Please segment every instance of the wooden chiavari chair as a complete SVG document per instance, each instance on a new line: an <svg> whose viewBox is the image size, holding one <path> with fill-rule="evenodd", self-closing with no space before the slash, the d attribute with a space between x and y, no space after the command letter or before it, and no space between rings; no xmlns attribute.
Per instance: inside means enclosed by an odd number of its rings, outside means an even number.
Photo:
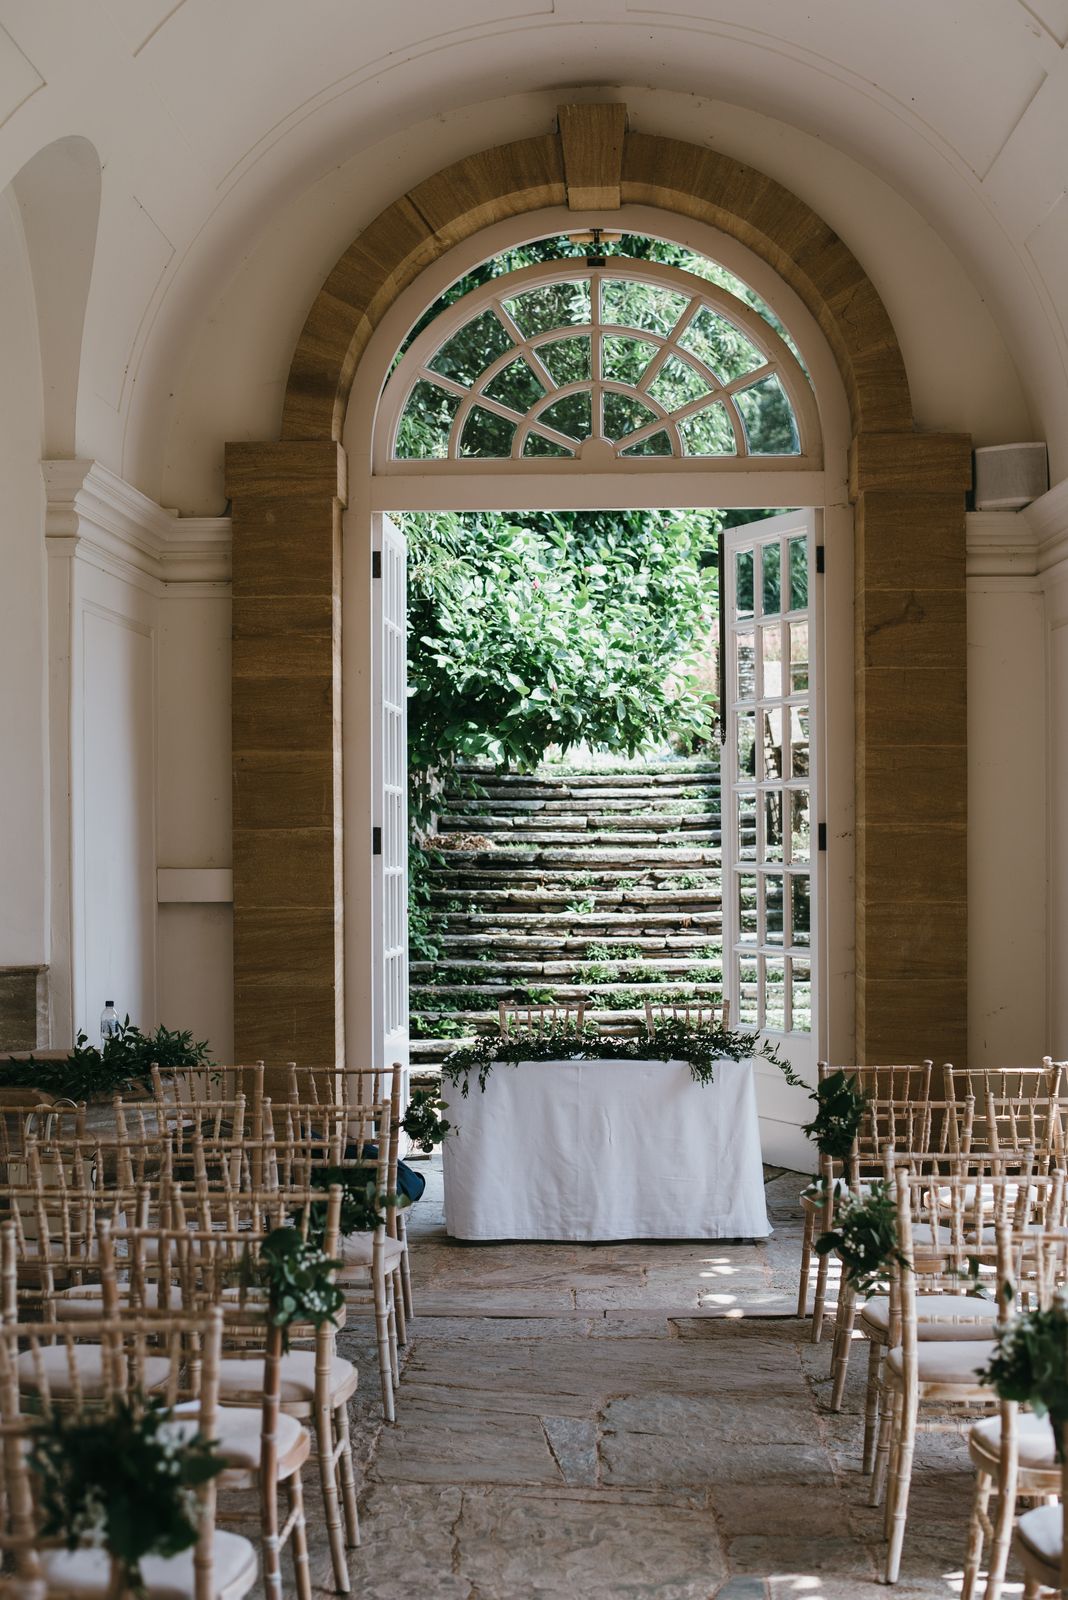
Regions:
<svg viewBox="0 0 1068 1600"><path fill-rule="evenodd" d="M647 1033L651 1036L655 1033L656 1026L664 1022L680 1021L694 1027L729 1027L730 1000L724 995L720 1002L704 1001L656 1002L649 998L645 999L644 1006Z"/></svg>
<svg viewBox="0 0 1068 1600"><path fill-rule="evenodd" d="M993 1392L980 1384L977 1374L987 1363L996 1346L980 1339L920 1339L917 1299L920 1291L959 1290L962 1283L972 1281L977 1262L991 1259L991 1241L998 1226L1019 1218L1036 1186L1056 1185L1063 1197L1063 1176L1057 1173L1049 1180L1031 1180L1025 1170L1010 1176L993 1172L979 1180L989 1186L990 1204L975 1204L976 1172L944 1174L935 1185L928 1175L916 1176L903 1167L895 1175L898 1250L903 1264L893 1263L891 1274L890 1348L884 1363L883 1402L872 1502L876 1503L884 1476L887 1483L886 1526L888 1545L884 1578L887 1583L897 1582L905 1533L916 1435L920 1431L945 1430L945 1412L957 1407L962 1415L995 1408ZM922 1423L919 1415L922 1404L930 1403L938 1415Z"/></svg>
<svg viewBox="0 0 1068 1600"><path fill-rule="evenodd" d="M984 1600L1000 1600L1019 1496L1044 1499L1061 1493L1061 1468L1056 1455L1054 1434L1049 1419L1020 1409L1016 1401L1001 1400L998 1414L971 1426L968 1451L977 1472L964 1566L961 1600L974 1600L985 1538L991 1545ZM1068 1284L1068 1231L1061 1227L1038 1231L1033 1225L1022 1231L1003 1224L997 1228L997 1286L1005 1301L1003 1308L1005 1321L1025 1310L1048 1308L1056 1292ZM996 1517L990 1520L988 1504L995 1489L999 1495Z"/></svg>
<svg viewBox="0 0 1068 1600"><path fill-rule="evenodd" d="M1058 1062L1047 1056L1040 1065L1008 1068L959 1068L947 1063L943 1069L945 1097L959 1099L968 1094L974 1095L977 1107L976 1141L995 1148L999 1136L998 1119L1001 1124L1001 1136L1011 1140L1011 1121L1014 1113L1020 1119L1027 1118L1029 1106L1041 1118L1043 1108L1058 1106L1067 1084L1068 1063ZM987 1103L992 1097L997 1103L994 1126L987 1127Z"/></svg>
<svg viewBox="0 0 1068 1600"><path fill-rule="evenodd" d="M1025 1569L1024 1600L1037 1600L1045 1589L1062 1596L1068 1594L1068 1426L1061 1431L1060 1505L1045 1505L1026 1512L1019 1518L1016 1533L1016 1549Z"/></svg>
<svg viewBox="0 0 1068 1600"><path fill-rule="evenodd" d="M215 1436L222 1313L216 1309L201 1317L171 1316L166 1327L125 1316L107 1316L86 1325L5 1323L0 1329L0 1413L2 1424L6 1516L0 1546L8 1550L24 1594L93 1600L123 1600L107 1550L86 1545L68 1551L42 1539L27 1445L40 1418L57 1410L85 1412L144 1394L173 1407L185 1402L196 1406L199 1428L209 1440ZM194 1549L173 1557L147 1557L141 1564L147 1593L200 1600L239 1600L256 1583L257 1567L254 1547L240 1535L215 1531L217 1481L211 1478L197 1489L199 1539ZM190 1431L178 1421L171 1424L178 1442ZM6 1224L3 1249L5 1256L14 1247ZM85 1351L95 1353L93 1364L85 1361Z"/></svg>
<svg viewBox="0 0 1068 1600"><path fill-rule="evenodd" d="M833 1225L836 1194L848 1181L841 1162L821 1155L816 1186L801 1193L801 1203L804 1219L797 1310L798 1317L806 1316L813 1247L817 1234L829 1231ZM874 1066L837 1066L824 1062L817 1063L819 1085L839 1070L856 1079L858 1086L869 1098L904 1104L930 1100L932 1063L928 1060L918 1064ZM819 1258L812 1316L811 1340L818 1343L821 1338L826 1306L829 1260L825 1256ZM873 1176L879 1176L882 1147L868 1151L861 1139L852 1159L859 1180L861 1167L869 1165Z"/></svg>
<svg viewBox="0 0 1068 1600"><path fill-rule="evenodd" d="M553 1028L563 1028L579 1032L585 1027L586 1003L585 999L563 1002L528 1003L514 998L498 1002L499 1031L504 1038L514 1033L543 1033Z"/></svg>

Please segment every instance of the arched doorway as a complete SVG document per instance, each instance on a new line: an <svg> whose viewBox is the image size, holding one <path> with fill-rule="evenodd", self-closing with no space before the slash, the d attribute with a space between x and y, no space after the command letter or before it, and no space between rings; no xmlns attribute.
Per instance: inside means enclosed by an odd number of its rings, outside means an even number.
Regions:
<svg viewBox="0 0 1068 1600"><path fill-rule="evenodd" d="M344 1051L345 962L341 700L342 505L361 521L387 510L397 484L353 470L350 492L341 442L354 376L372 346L412 324L400 301L422 271L422 303L449 251L490 254L492 228L505 219L565 206L614 227L618 206L655 207L678 226L715 227L773 271L823 334L849 410L846 434L817 501L841 527L847 523L845 442L849 444L849 496L856 509L855 670L842 659L828 663L828 679L846 674L854 693L856 835L855 918L856 1053L870 1061L933 1055L963 1060L965 1027L964 493L971 473L967 439L914 433L901 354L876 291L841 241L800 201L760 174L706 150L623 131L622 107L563 108L559 133L470 157L395 202L344 254L312 308L291 369L281 442L228 448L228 479L234 514L235 1019L238 1053L329 1060ZM784 470L773 494L746 473L748 504L811 504L812 478L805 491ZM347 652L370 629L367 609L350 581L344 599ZM367 429L377 396L360 383L349 426ZM843 1018L854 991L853 968L831 974ZM348 906L359 907L367 885L349 871ZM622 505L621 491L607 472L600 503ZM370 561L370 547L350 540L344 563ZM430 471L424 486L431 506L446 505ZM357 838L347 851L350 868L368 848ZM538 502L544 506L551 472L539 472ZM367 998L350 982L348 1002L357 1009ZM344 783L360 782L350 760Z"/></svg>

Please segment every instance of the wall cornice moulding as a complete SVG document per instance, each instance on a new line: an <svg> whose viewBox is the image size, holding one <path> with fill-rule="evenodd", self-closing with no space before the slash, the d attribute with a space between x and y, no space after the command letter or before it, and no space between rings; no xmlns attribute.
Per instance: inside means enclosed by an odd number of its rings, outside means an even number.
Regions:
<svg viewBox="0 0 1068 1600"><path fill-rule="evenodd" d="M1068 560L1068 480L1064 480L1021 511L969 512L966 517L967 574L969 578L987 578L1029 580L1028 587L1043 588L1047 582L1064 576L1062 569Z"/></svg>
<svg viewBox="0 0 1068 1600"><path fill-rule="evenodd" d="M86 460L52 460L41 463L46 489L45 537L51 550L71 556L90 556L116 575L161 593L187 592L183 586L229 584L231 572L231 527L230 518L180 517L177 511L165 509L98 462Z"/></svg>

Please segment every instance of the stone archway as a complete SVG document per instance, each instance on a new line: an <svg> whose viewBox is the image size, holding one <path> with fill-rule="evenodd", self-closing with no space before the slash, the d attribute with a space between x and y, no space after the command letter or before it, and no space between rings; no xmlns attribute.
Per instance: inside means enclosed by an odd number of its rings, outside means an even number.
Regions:
<svg viewBox="0 0 1068 1600"><path fill-rule="evenodd" d="M558 131L475 154L436 174L394 202L357 237L327 277L309 313L289 372L280 442L227 446L227 489L233 503L233 680L235 1057L335 1061L344 1051L340 663L341 512L346 498L346 464L340 443L348 400L362 353L386 309L430 262L491 223L554 205L583 212L637 203L700 220L734 236L770 263L813 313L837 360L851 411L850 494L855 506L856 902L856 1058L870 1062L932 1057L963 1063L966 1045L966 682L964 498L971 474L969 437L915 432L905 369L894 330L874 286L842 241L807 205L772 179L723 155L677 141L627 131L624 106L562 106Z"/></svg>

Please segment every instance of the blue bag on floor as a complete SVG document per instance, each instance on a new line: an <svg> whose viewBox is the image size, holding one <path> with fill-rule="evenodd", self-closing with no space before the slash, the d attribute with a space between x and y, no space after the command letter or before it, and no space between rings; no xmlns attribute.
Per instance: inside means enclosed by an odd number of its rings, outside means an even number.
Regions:
<svg viewBox="0 0 1068 1600"><path fill-rule="evenodd" d="M399 1161L397 1171L397 1188L399 1193L413 1203L419 1200L425 1191L426 1183L424 1175L403 1161ZM377 1160L378 1148L376 1144L364 1143L361 1159L366 1161ZM346 1148L346 1160L358 1159L355 1147L351 1145Z"/></svg>

